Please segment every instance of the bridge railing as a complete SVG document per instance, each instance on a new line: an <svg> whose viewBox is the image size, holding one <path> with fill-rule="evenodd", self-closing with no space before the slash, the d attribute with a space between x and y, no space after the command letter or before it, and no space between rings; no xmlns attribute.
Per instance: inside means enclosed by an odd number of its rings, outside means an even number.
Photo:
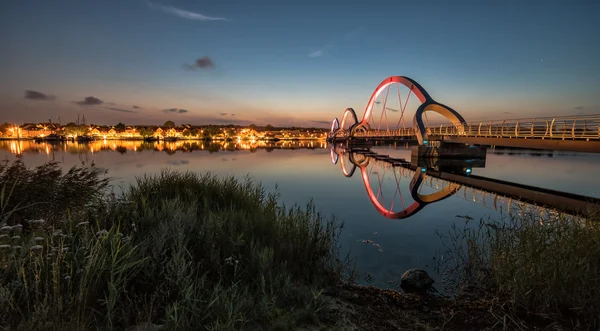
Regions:
<svg viewBox="0 0 600 331"><path fill-rule="evenodd" d="M374 130L360 131L355 133L354 137L364 137L374 138L397 137L411 137L415 135L415 129L411 128L398 128L400 129L380 130Z"/></svg>
<svg viewBox="0 0 600 331"><path fill-rule="evenodd" d="M494 120L468 123L458 126L445 124L431 125L426 128L428 135L453 136L489 137L498 138L578 139L595 140L600 139L600 114L588 115L553 117L529 118L506 120ZM416 134L416 128L396 128L398 129L360 131L355 133L353 137L362 138L411 137ZM337 138L346 138L350 136L349 130L341 129L332 135Z"/></svg>
<svg viewBox="0 0 600 331"><path fill-rule="evenodd" d="M428 134L433 135L474 136L478 137L513 138L537 138L560 139L600 139L600 115L583 115L579 116L574 116L539 118L508 120L499 120L474 123L468 123L458 128L452 125L442 125L428 128Z"/></svg>

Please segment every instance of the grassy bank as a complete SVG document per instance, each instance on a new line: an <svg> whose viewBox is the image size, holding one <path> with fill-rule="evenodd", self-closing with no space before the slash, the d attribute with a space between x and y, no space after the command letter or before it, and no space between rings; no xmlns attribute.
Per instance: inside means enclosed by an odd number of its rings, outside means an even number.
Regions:
<svg viewBox="0 0 600 331"><path fill-rule="evenodd" d="M452 280L449 287L463 297L467 294L488 300L491 313L504 320L509 329L525 329L535 326L551 329L569 329L596 330L600 328L600 218L597 210L590 210L588 216L582 219L557 215L540 220L539 216L530 214L516 216L505 222L481 222L474 227L460 229L456 227L446 239L449 249L442 264Z"/></svg>
<svg viewBox="0 0 600 331"><path fill-rule="evenodd" d="M543 221L532 215L523 215L506 222L482 222L453 230L443 241L449 245L440 266L449 276L445 284L454 297L435 295L417 296L349 284L342 280L352 276L348 262L339 260L338 239L342 225L334 219L325 218L311 205L286 207L279 203L278 198L252 182L197 174L164 171L158 175L141 177L121 195L111 194L108 177L92 168L78 167L65 172L54 162L30 170L19 159L0 164L0 329L21 330L130 330L145 323L166 330L457 330L599 329L600 323L600 231L597 214L590 214L586 220L572 221L558 216Z"/></svg>
<svg viewBox="0 0 600 331"><path fill-rule="evenodd" d="M344 264L338 260L337 239L341 226L333 219L325 219L311 206L286 208L278 203L277 196L265 194L264 189L250 181L238 181L232 178L220 179L213 176L163 171L160 175L141 178L121 196L110 194L105 176L90 168L76 168L63 174L57 164L49 164L29 170L18 160L0 167L2 219L0 286L0 311L3 327L26 330L123 329L146 322L163 325L165 329L259 330L277 326L281 329L315 320L323 300L322 289L338 282L344 271Z"/></svg>

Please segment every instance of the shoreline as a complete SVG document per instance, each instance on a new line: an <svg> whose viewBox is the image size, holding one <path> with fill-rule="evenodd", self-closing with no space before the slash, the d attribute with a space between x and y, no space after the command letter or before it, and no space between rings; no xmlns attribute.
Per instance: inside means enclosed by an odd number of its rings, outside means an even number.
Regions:
<svg viewBox="0 0 600 331"><path fill-rule="evenodd" d="M83 141L71 140L72 139L58 140L43 140L35 138L8 138L0 137L0 140L5 141L27 141L50 142L77 142L84 143L96 141L147 141L143 138L108 138L110 137ZM275 139L241 139L240 142L257 141L268 142L291 141L323 141L327 138L277 138ZM202 138L178 138L173 140L167 139L157 139L146 142L163 142L186 141L224 141L237 142L237 139L230 139L212 138L208 139Z"/></svg>

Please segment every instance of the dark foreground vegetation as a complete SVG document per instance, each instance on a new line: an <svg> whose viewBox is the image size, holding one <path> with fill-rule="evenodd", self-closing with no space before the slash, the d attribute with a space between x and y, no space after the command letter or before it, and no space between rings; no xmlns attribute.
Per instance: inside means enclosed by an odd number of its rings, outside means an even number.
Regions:
<svg viewBox="0 0 600 331"><path fill-rule="evenodd" d="M590 220L575 222L557 218L542 225L533 217L523 217L508 223L482 224L474 230L457 230L444 239L450 246L442 265L455 282L446 284L453 297L430 294L417 295L353 285L350 263L339 256L337 241L342 225L334 219L322 217L311 204L286 208L279 203L276 195L268 194L253 181L165 171L159 175L140 178L120 195L111 194L108 179L94 168L80 167L64 172L53 162L30 170L18 159L0 164L0 329L21 330L372 330L456 330L599 329L600 318L600 226Z"/></svg>

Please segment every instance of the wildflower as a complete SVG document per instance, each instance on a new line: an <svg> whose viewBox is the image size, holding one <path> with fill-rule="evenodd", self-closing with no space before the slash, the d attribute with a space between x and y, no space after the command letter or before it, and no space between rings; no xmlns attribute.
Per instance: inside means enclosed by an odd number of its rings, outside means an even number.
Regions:
<svg viewBox="0 0 600 331"><path fill-rule="evenodd" d="M239 262L240 261L235 259L231 256L225 259L226 264L231 265L237 264L236 265L239 263Z"/></svg>
<svg viewBox="0 0 600 331"><path fill-rule="evenodd" d="M69 281L71 278L71 276L68 276L68 275L64 277L64 280Z"/></svg>
<svg viewBox="0 0 600 331"><path fill-rule="evenodd" d="M11 238L8 236L10 235L5 234L1 234L3 235L0 235L0 240L3 240Z"/></svg>
<svg viewBox="0 0 600 331"><path fill-rule="evenodd" d="M108 231L104 229L101 230L96 233L97 238L98 237L104 237L108 235Z"/></svg>
<svg viewBox="0 0 600 331"><path fill-rule="evenodd" d="M36 237L33 239L35 243L36 242L42 241L46 240L42 237L38 237L40 236Z"/></svg>
<svg viewBox="0 0 600 331"><path fill-rule="evenodd" d="M41 219L39 219L37 220L28 221L34 226L41 226L45 224L45 220Z"/></svg>
<svg viewBox="0 0 600 331"><path fill-rule="evenodd" d="M38 252L42 250L43 248L44 247L40 245L36 245L34 246L33 246L29 249L33 252Z"/></svg>
<svg viewBox="0 0 600 331"><path fill-rule="evenodd" d="M20 238L20 236L18 235L13 236L11 239L14 240L19 240Z"/></svg>
<svg viewBox="0 0 600 331"><path fill-rule="evenodd" d="M84 221L79 223L75 226L78 227L88 225L89 223L88 221Z"/></svg>
<svg viewBox="0 0 600 331"><path fill-rule="evenodd" d="M0 229L0 233L9 232L14 228L10 226L2 226Z"/></svg>
<svg viewBox="0 0 600 331"><path fill-rule="evenodd" d="M12 230L13 230L15 234L17 234L21 233L23 226L21 224L17 224L17 225L12 226Z"/></svg>
<svg viewBox="0 0 600 331"><path fill-rule="evenodd" d="M2 250L7 249L11 247L11 245L7 244L2 244L1 246L0 244L0 249Z"/></svg>

